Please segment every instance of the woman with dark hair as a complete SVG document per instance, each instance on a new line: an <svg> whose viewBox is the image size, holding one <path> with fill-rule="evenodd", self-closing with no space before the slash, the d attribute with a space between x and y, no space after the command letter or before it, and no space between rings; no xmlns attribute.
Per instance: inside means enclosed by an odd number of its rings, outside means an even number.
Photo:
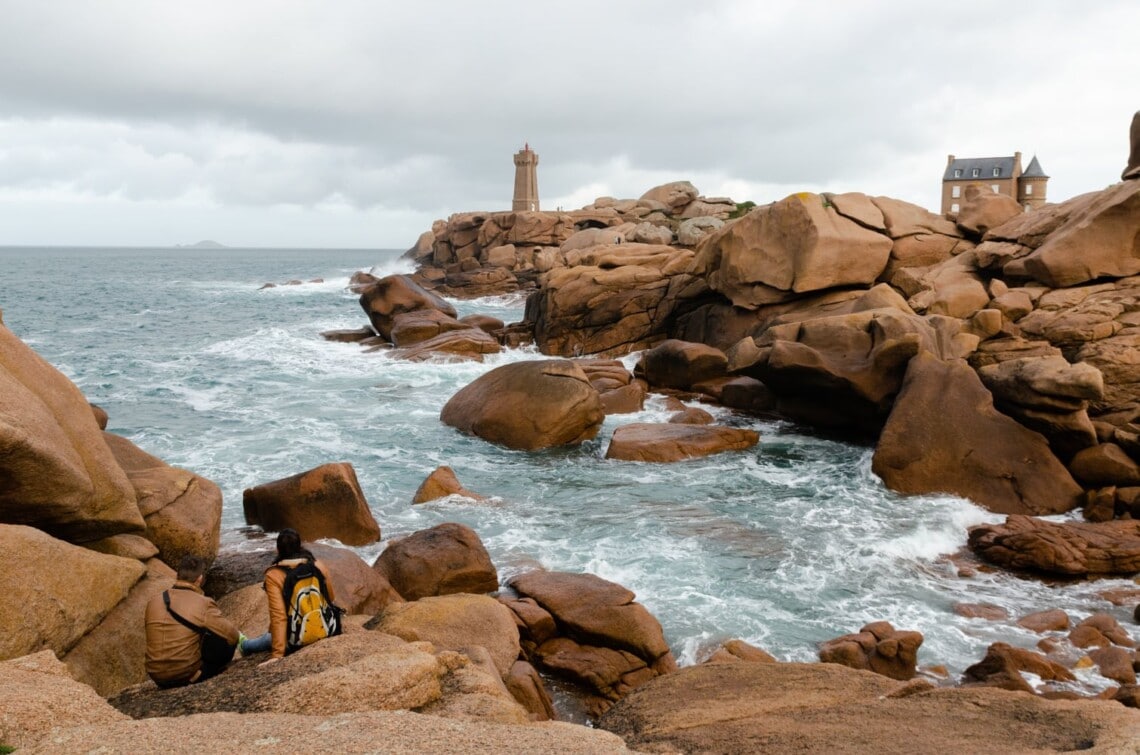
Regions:
<svg viewBox="0 0 1140 755"><path fill-rule="evenodd" d="M295 529L287 528L279 532L277 539L277 555L273 563L266 569L263 585L268 601L270 631L257 638L243 638L240 646L243 655L270 650L272 655L265 663L276 661L302 646L322 637L340 633L340 611L334 604L335 596L326 566L303 546L299 533ZM306 607L298 607L297 602L305 603Z"/></svg>

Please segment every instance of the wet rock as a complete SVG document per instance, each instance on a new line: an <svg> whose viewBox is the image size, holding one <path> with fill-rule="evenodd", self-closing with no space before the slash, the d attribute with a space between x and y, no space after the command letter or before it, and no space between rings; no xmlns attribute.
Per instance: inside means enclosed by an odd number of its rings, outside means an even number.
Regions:
<svg viewBox="0 0 1140 755"><path fill-rule="evenodd" d="M744 662L757 663L776 663L777 659L765 651L738 639L727 641L703 662L708 663Z"/></svg>
<svg viewBox="0 0 1140 755"><path fill-rule="evenodd" d="M723 352L713 347L674 339L669 339L645 352L634 373L645 379L650 386L657 387L687 389L700 382L725 376L727 367L727 358Z"/></svg>
<svg viewBox="0 0 1140 755"><path fill-rule="evenodd" d="M498 574L485 548L474 530L459 523L444 523L390 542L373 566L405 600L413 601L426 597L460 593L486 593L498 590Z"/></svg>
<svg viewBox="0 0 1140 755"><path fill-rule="evenodd" d="M974 371L964 363L945 363L926 353L911 360L904 383L876 448L871 467L890 489L905 493L951 492L969 498L989 510L1001 513L1053 514L1068 511L1076 506L1082 490L1050 450L1044 438L996 411L991 398Z"/></svg>
<svg viewBox="0 0 1140 755"><path fill-rule="evenodd" d="M483 375L452 396L441 412L441 420L446 424L494 443L517 449L530 450L580 443L595 436L605 416L599 396L580 367L568 361L549 360L513 363L500 366Z"/></svg>
<svg viewBox="0 0 1140 755"><path fill-rule="evenodd" d="M1032 673L1047 681L1075 681L1073 674L1063 666L1033 651L999 642L993 644L988 648L986 656L983 660L967 668L963 676L963 682L969 684L979 684L1017 691L1034 692L1033 688L1022 677L1022 672Z"/></svg>
<svg viewBox="0 0 1140 755"><path fill-rule="evenodd" d="M413 497L412 504L423 503L453 495L458 495L478 501L486 500L486 497L468 490L461 485L451 467L447 466L441 466L431 473L419 487Z"/></svg>
<svg viewBox="0 0 1140 755"><path fill-rule="evenodd" d="M1035 632L1040 633L1052 631L1063 631L1068 629L1070 625L1069 615L1060 609L1051 609L1026 615L1017 621L1018 625Z"/></svg>
<svg viewBox="0 0 1140 755"><path fill-rule="evenodd" d="M992 621L1002 621L1008 618L1008 612L1003 608L994 604L976 603L956 603L953 607L955 614L967 618L980 618Z"/></svg>
<svg viewBox="0 0 1140 755"><path fill-rule="evenodd" d="M858 633L846 635L827 641L820 647L819 656L823 663L835 663L853 668L871 671L894 679L905 680L913 678L916 667L917 650L924 640L920 632L895 630L890 623L881 621L865 625Z"/></svg>
<svg viewBox="0 0 1140 755"><path fill-rule="evenodd" d="M351 343L357 343L376 336L376 334L371 327L363 327L356 329L334 330L324 331L319 334L326 340L334 342Z"/></svg>
<svg viewBox="0 0 1140 755"><path fill-rule="evenodd" d="M391 341L391 332L396 316L403 313L421 310L437 310L454 318L457 314L455 308L437 295L427 290L406 275L391 275L377 280L361 292L360 303L376 332Z"/></svg>
<svg viewBox="0 0 1140 755"><path fill-rule="evenodd" d="M380 531L357 480L352 464L342 462L326 464L299 474L243 490L243 508L247 524L258 525L267 531L276 532L288 527L297 530L303 540L308 541L333 537L348 545L366 545L380 540Z"/></svg>
<svg viewBox="0 0 1140 755"><path fill-rule="evenodd" d="M1109 647L1107 648L1097 648L1090 651L1089 656L1097 666L1101 675L1123 685L1134 685L1136 681L1136 674L1133 668L1133 653L1120 647Z"/></svg>
<svg viewBox="0 0 1140 755"><path fill-rule="evenodd" d="M606 453L606 458L628 461L671 462L729 451L743 450L758 444L759 434L753 430L720 426L664 423L632 423L616 428Z"/></svg>
<svg viewBox="0 0 1140 755"><path fill-rule="evenodd" d="M1009 569L1030 569L1052 574L1069 576L1095 574L1132 574L1140 570L1140 521L1122 520L1101 523L1073 522L1058 523L1021 515L1011 515L1004 523L980 525L970 529L968 543L972 550L987 561Z"/></svg>

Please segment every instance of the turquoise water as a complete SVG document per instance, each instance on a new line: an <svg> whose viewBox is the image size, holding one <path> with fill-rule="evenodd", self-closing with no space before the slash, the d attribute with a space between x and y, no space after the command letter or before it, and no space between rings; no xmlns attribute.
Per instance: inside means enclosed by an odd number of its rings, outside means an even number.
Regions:
<svg viewBox="0 0 1140 755"><path fill-rule="evenodd" d="M1059 606L1078 619L1098 609L1125 616L1095 593L1132 582L1123 580L1050 586L996 572L961 578L946 556L964 546L967 526L1001 518L951 496L900 497L886 490L870 470L870 449L821 439L789 423L762 421L715 409L719 421L758 429L762 442L752 450L661 466L603 459L608 438L618 424L667 417L658 398L639 414L610 417L596 440L574 449L532 453L503 450L440 424L439 411L451 395L482 373L504 362L541 358L534 350L508 351L481 364L407 363L320 338L320 330L361 327L367 318L345 286L353 271L377 268L378 274L407 270L393 250L0 249L0 306L5 324L110 413L109 428L173 465L189 469L217 482L224 492L223 543L239 548L244 543L241 490L333 461L351 461L386 539L447 521L461 521L478 531L504 579L533 567L591 572L629 587L659 619L681 664L694 663L722 640L738 636L786 660L815 660L816 644L880 619L925 634L919 665L945 665L955 677L997 640L1030 647L1040 638L1012 625L1016 617ZM451 465L465 487L493 498L487 503L450 499L413 507L409 501L423 479L440 464ZM522 318L523 300L516 297L454 302L461 315L483 312L511 322ZM1012 615L1008 622L963 619L953 612L955 602L998 603ZM261 289L264 284L317 278L325 282ZM384 548L382 543L357 550L370 561ZM1082 671L1082 682L1104 686L1094 672Z"/></svg>

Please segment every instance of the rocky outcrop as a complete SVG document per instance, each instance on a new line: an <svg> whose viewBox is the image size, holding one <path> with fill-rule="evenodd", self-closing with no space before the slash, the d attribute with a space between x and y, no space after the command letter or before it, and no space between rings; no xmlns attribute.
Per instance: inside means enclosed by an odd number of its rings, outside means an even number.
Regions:
<svg viewBox="0 0 1140 755"><path fill-rule="evenodd" d="M612 244L592 248L574 257L572 265L555 269L546 274L541 288L527 300L525 321L532 324L536 342L543 353L566 356L585 354L619 355L651 346L666 337L669 321L681 315L677 301L692 299L707 290L703 281L688 272L693 262L693 252L662 245L634 244Z"/></svg>
<svg viewBox="0 0 1140 755"><path fill-rule="evenodd" d="M391 340L393 328L396 324L396 318L399 314L425 310L434 310L455 318L457 313L454 307L435 294L425 289L407 276L401 275L392 275L377 280L361 292L360 303L376 332L386 339Z"/></svg>
<svg viewBox="0 0 1140 755"><path fill-rule="evenodd" d="M988 186L972 183L965 186L964 199L956 221L959 228L968 236L974 239L979 239L988 231L1023 213L1023 209L1014 197L992 191Z"/></svg>
<svg viewBox="0 0 1140 755"><path fill-rule="evenodd" d="M146 537L157 546L161 560L175 569L184 555L193 554L212 562L218 551L223 503L221 491L215 483L191 472L173 467L140 449L127 439L105 432L104 438L116 461L125 472L136 494L139 510L147 525Z"/></svg>
<svg viewBox="0 0 1140 755"><path fill-rule="evenodd" d="M1011 569L1028 569L1054 575L1071 576L1121 574L1133 574L1140 570L1140 520L1120 520L1100 523L1078 522L1052 522L1027 516L1013 515L1000 524L980 525L970 529L968 543L970 548L987 561Z"/></svg>
<svg viewBox="0 0 1140 755"><path fill-rule="evenodd" d="M258 525L267 531L276 532L288 527L297 530L303 540L335 538L348 545L367 545L380 539L380 529L373 516L358 482L352 465L348 463L330 463L296 475L245 489L243 493L243 508L247 524Z"/></svg>
<svg viewBox="0 0 1140 755"><path fill-rule="evenodd" d="M825 642L820 648L819 657L823 663L835 663L857 669L866 670L898 680L909 680L915 676L917 652L924 639L920 632L895 630L889 622L880 621L865 625L858 633L845 635Z"/></svg>
<svg viewBox="0 0 1140 755"><path fill-rule="evenodd" d="M621 426L615 429L605 458L628 461L657 462L670 462L706 456L722 452L743 450L758 444L759 434L751 429L720 426L671 423L634 423Z"/></svg>
<svg viewBox="0 0 1140 755"><path fill-rule="evenodd" d="M531 661L540 669L572 681L583 689L586 708L595 717L632 690L655 676L676 670L676 663L656 619L641 605L633 601L635 595L621 586L592 575L534 571L514 577L509 584L521 596L522 600L507 600L506 605L514 611L520 630L521 645Z"/></svg>
<svg viewBox="0 0 1140 755"><path fill-rule="evenodd" d="M382 574L373 568L353 550L317 543L309 543L305 545L324 565L334 586L337 604L349 614L373 616L382 612L389 606L404 600ZM270 552L261 564L262 571L257 574L256 584L261 585L263 578L263 571L273 560L275 553Z"/></svg>
<svg viewBox="0 0 1140 755"><path fill-rule="evenodd" d="M412 503L416 504L428 502L449 496L456 495L478 501L485 500L485 496L473 492L463 487L459 482L453 470L448 466L441 466L432 472L419 487L413 497Z"/></svg>
<svg viewBox="0 0 1140 755"><path fill-rule="evenodd" d="M596 435L605 416L598 393L590 384L583 370L572 361L542 360L502 365L481 376L451 397L441 412L442 422L461 431L510 448L532 450L580 443Z"/></svg>
<svg viewBox="0 0 1140 755"><path fill-rule="evenodd" d="M935 689L907 695L906 683L832 664L764 663L700 664L648 682L611 708L599 721L599 727L620 735L632 749L657 752L687 752L844 753L874 755L915 751L915 742L928 752L1023 752L1084 749L1102 753L1131 752L1140 733L1140 714L1109 702L1057 701L992 689Z"/></svg>
<svg viewBox="0 0 1140 755"><path fill-rule="evenodd" d="M498 573L479 537L470 527L456 523L444 523L390 542L373 565L373 569L385 578L404 599L414 601L427 597L459 593L489 593L498 589Z"/></svg>
<svg viewBox="0 0 1140 755"><path fill-rule="evenodd" d="M107 447L88 402L76 386L0 323L0 447L5 450L0 462L0 523L33 526L70 542L83 543L123 533L143 533L145 529L132 486Z"/></svg>
<svg viewBox="0 0 1140 755"><path fill-rule="evenodd" d="M1081 489L1051 452L1044 438L994 410L991 394L986 391L976 373L963 362L944 362L924 353L910 361L905 380L875 450L871 468L891 489L905 493L948 492L967 497L995 513L1056 514L1076 507ZM931 408L936 406L938 421L930 421Z"/></svg>
<svg viewBox="0 0 1140 755"><path fill-rule="evenodd" d="M693 271L706 277L710 287L739 307L754 309L759 306L789 299L790 295L844 286L872 284L886 267L892 244L886 235L869 229L839 213L828 199L815 194L799 193L771 205L756 208L739 220L712 234L701 242Z"/></svg>

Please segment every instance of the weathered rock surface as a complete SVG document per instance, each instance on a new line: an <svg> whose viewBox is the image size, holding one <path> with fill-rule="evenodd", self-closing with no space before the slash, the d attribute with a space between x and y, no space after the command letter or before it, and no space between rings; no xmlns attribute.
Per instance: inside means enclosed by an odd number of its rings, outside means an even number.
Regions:
<svg viewBox="0 0 1140 755"><path fill-rule="evenodd" d="M709 425L671 423L634 423L616 427L606 454L606 458L628 461L659 462L672 462L730 451L743 450L756 445L759 440L759 434L751 429Z"/></svg>
<svg viewBox="0 0 1140 755"><path fill-rule="evenodd" d="M468 652L473 646L487 649L500 679L507 677L520 653L519 634L512 612L496 599L485 595L452 594L435 597L428 597L388 607L369 627L381 632L400 637L410 642L427 641L437 648Z"/></svg>
<svg viewBox="0 0 1140 755"><path fill-rule="evenodd" d="M915 676L917 652L923 641L923 636L920 632L895 630L889 622L881 621L865 625L858 633L845 635L825 642L820 648L819 657L823 663L835 663L857 669L867 670L898 680L909 680Z"/></svg>
<svg viewBox="0 0 1140 755"><path fill-rule="evenodd" d="M897 697L905 683L831 664L762 663L727 663L692 666L645 684L608 711L598 725L621 736L635 750L665 752L864 753L868 755L911 755L917 746L928 752L1030 752L1084 749L1098 753L1134 752L1140 733L1140 713L1103 702L1046 700L1028 695L992 689L938 689Z"/></svg>
<svg viewBox="0 0 1140 755"><path fill-rule="evenodd" d="M970 529L968 546L986 560L1006 568L1035 570L1051 574L1068 576L1096 574L1133 574L1140 570L1140 520L1122 520L1098 523L1080 522L1051 522L1027 516L1012 515L1004 523L980 525Z"/></svg>
<svg viewBox="0 0 1140 755"><path fill-rule="evenodd" d="M90 687L74 680L66 667L51 650L46 649L34 654L0 662L0 688L5 690L3 705L0 705L0 743L24 751L57 729L105 724L129 720L127 716L112 707Z"/></svg>
<svg viewBox="0 0 1140 755"><path fill-rule="evenodd" d="M979 184L968 184L965 189L963 202L957 220L957 226L971 238L980 239L989 229L997 227L1022 213L1023 209L1015 198L1004 194L995 193L987 185Z"/></svg>
<svg viewBox="0 0 1140 755"><path fill-rule="evenodd" d="M377 615L391 604L403 602L402 596L392 587L384 576L372 567L354 551L318 543L307 543L306 547L319 559L326 568L336 596L336 603L350 615ZM272 563L275 552L270 552L262 565L262 571ZM263 571L257 574L257 585L263 581Z"/></svg>
<svg viewBox="0 0 1140 755"><path fill-rule="evenodd" d="M892 245L891 239L882 233L871 230L840 214L826 198L807 192L793 195L774 204L756 208L740 219L705 238L699 246L694 271L705 276L711 288L727 297L734 305L748 309L788 298L789 293L802 293L844 286L872 284L886 266Z"/></svg>
<svg viewBox="0 0 1140 755"><path fill-rule="evenodd" d="M1140 178L1140 110L1133 117L1130 132L1130 153L1127 165L1122 174L1122 179L1126 180Z"/></svg>
<svg viewBox="0 0 1140 755"><path fill-rule="evenodd" d="M156 557L145 562L146 574L130 590L126 597L76 643L62 658L75 679L88 685L104 697L117 693L125 687L145 681L145 606L152 596L172 587L176 572Z"/></svg>
<svg viewBox="0 0 1140 755"><path fill-rule="evenodd" d="M76 386L0 323L0 447L5 450L0 462L0 523L34 526L62 539L78 543L92 541L122 533L142 533L146 527L136 505L134 491L107 446L88 402Z"/></svg>
<svg viewBox="0 0 1140 755"><path fill-rule="evenodd" d="M481 376L452 396L441 412L441 420L446 424L494 443L522 450L532 450L580 443L596 435L605 416L599 396L580 367L571 361L543 360L502 365Z"/></svg>
<svg viewBox="0 0 1140 755"><path fill-rule="evenodd" d="M184 555L193 554L212 562L218 551L223 502L221 491L215 483L191 472L173 467L140 449L127 439L104 432L105 442L134 488L139 508L147 527L146 537L159 548L160 559L175 569Z"/></svg>
<svg viewBox="0 0 1140 755"><path fill-rule="evenodd" d="M373 569L385 578L405 600L415 601L426 597L460 593L486 593L498 590L498 576L497 571L479 537L470 527L456 523L444 523L390 542L373 565Z"/></svg>
<svg viewBox="0 0 1140 755"><path fill-rule="evenodd" d="M361 293L360 303L376 332L390 341L396 315L419 310L437 310L453 318L457 315L455 308L440 297L422 287L407 276L401 275L392 275L380 279L366 288Z"/></svg>
<svg viewBox="0 0 1140 755"><path fill-rule="evenodd" d="M367 545L380 539L380 529L370 510L351 464L342 462L326 464L296 475L243 490L243 508L247 524L259 525L267 531L275 532L288 527L297 530L303 540L335 538L348 545Z"/></svg>
<svg viewBox="0 0 1140 755"><path fill-rule="evenodd" d="M379 745L384 752L401 753L449 752L458 749L473 755L497 755L505 751L583 755L600 755L631 752L617 735L567 723L520 724L411 714L401 711L373 711L326 716L273 713L209 713L173 718L154 718L69 727L45 736L20 752L89 752L99 750L159 755L173 751L198 752L256 752L279 755L296 752L296 742L319 741L322 748L343 753L369 751Z"/></svg>
<svg viewBox="0 0 1140 755"><path fill-rule="evenodd" d="M69 650L117 606L144 575L146 568L136 560L98 553L54 538L38 529L20 525L0 525L0 549L10 561L7 567L8 599L13 609L0 612L0 659L14 658L48 648L62 654Z"/></svg>
<svg viewBox="0 0 1140 755"><path fill-rule="evenodd" d="M963 496L994 512L1009 513L1056 514L1076 507L1081 489L1049 449L1044 438L994 410L992 399L975 372L963 363L945 363L925 353L910 361L904 383L876 447L871 469L893 490L906 493L948 492ZM930 407L937 407L938 421L930 421Z"/></svg>

